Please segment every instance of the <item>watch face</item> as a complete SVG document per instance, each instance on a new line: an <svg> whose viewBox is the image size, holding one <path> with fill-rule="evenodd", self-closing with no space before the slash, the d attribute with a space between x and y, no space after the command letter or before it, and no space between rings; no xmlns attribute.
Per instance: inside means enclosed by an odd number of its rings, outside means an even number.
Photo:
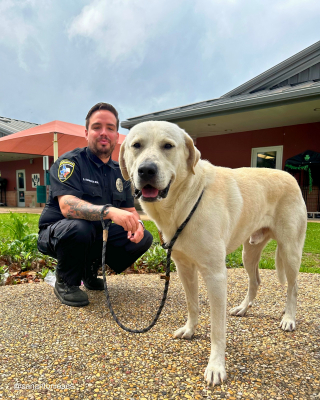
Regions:
<svg viewBox="0 0 320 400"><path fill-rule="evenodd" d="M121 179L119 177L116 181L116 187L119 192L122 192L123 190L123 183Z"/></svg>

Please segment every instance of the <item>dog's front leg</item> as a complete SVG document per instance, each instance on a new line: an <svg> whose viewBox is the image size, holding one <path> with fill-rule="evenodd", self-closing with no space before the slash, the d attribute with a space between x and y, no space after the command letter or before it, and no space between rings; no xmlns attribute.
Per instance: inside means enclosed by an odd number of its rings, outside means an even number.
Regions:
<svg viewBox="0 0 320 400"><path fill-rule="evenodd" d="M198 321L199 310L198 301L198 273L196 267L191 265L185 265L178 260L175 260L178 272L179 277L182 283L185 292L188 312L188 317L187 321L185 325L174 332L174 337L176 338L191 339L195 331Z"/></svg>
<svg viewBox="0 0 320 400"><path fill-rule="evenodd" d="M221 384L226 379L225 362L226 334L226 312L227 290L227 273L225 265L203 266L200 268L200 272L206 284L207 288L210 306L211 326L211 352L207 368L206 368L204 376L208 384L211 385Z"/></svg>

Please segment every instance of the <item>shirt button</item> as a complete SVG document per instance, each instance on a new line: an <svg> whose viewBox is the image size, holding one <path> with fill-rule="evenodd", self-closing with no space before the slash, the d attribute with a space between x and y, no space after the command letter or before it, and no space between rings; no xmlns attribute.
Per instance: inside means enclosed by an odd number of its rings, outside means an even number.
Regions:
<svg viewBox="0 0 320 400"><path fill-rule="evenodd" d="M104 176L107 176L105 173Z"/></svg>

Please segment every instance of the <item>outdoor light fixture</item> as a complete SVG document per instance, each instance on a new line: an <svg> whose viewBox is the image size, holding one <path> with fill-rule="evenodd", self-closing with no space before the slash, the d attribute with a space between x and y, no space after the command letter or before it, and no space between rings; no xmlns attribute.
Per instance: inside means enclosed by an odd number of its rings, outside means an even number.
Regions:
<svg viewBox="0 0 320 400"><path fill-rule="evenodd" d="M320 108L315 108L314 111L320 111Z"/></svg>
<svg viewBox="0 0 320 400"><path fill-rule="evenodd" d="M233 130L231 129L226 129L225 132L231 132Z"/></svg>
<svg viewBox="0 0 320 400"><path fill-rule="evenodd" d="M209 126L216 126L216 124L211 123L209 124L207 125Z"/></svg>

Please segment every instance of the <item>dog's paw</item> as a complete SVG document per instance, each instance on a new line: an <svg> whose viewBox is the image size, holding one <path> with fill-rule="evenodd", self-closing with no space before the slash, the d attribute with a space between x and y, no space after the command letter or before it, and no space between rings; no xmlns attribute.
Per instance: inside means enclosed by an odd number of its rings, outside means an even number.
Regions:
<svg viewBox="0 0 320 400"><path fill-rule="evenodd" d="M173 335L174 338L181 338L190 340L194 334L195 330L195 329L188 328L187 326L184 326L175 331Z"/></svg>
<svg viewBox="0 0 320 400"><path fill-rule="evenodd" d="M280 324L280 327L285 331L291 331L295 330L295 322L294 318L291 317L285 314Z"/></svg>
<svg viewBox="0 0 320 400"><path fill-rule="evenodd" d="M241 317L245 315L248 309L248 307L244 307L240 305L240 306L235 307L230 310L230 314L234 316L241 316Z"/></svg>
<svg viewBox="0 0 320 400"><path fill-rule="evenodd" d="M204 374L204 377L208 385L219 385L223 383L223 381L225 381L227 377L226 373L225 368L222 364L214 364L209 362Z"/></svg>

